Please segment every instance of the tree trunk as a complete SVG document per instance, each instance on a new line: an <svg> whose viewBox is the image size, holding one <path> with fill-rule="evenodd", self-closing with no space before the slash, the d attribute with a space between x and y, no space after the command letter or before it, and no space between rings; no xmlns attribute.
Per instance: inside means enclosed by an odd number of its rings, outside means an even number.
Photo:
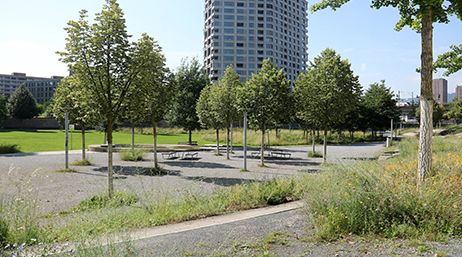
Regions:
<svg viewBox="0 0 462 257"><path fill-rule="evenodd" d="M262 129L262 133L261 146L260 152L261 150L261 162L260 166L263 167L264 165L264 152L265 136L265 128L263 125Z"/></svg>
<svg viewBox="0 0 462 257"><path fill-rule="evenodd" d="M312 133L312 151L314 155L315 153L315 132L313 128Z"/></svg>
<svg viewBox="0 0 462 257"><path fill-rule="evenodd" d="M422 16L422 28L421 33L422 43L421 66L421 90L420 103L421 101L420 110L420 130L419 147L418 170L418 175L419 181L422 181L429 176L432 170L432 134L433 130L432 123L433 101L432 86L433 59L432 40L433 35L432 16L432 8L429 6L426 13Z"/></svg>
<svg viewBox="0 0 462 257"><path fill-rule="evenodd" d="M228 123L227 128L226 144L226 153L227 151L226 156L227 160L229 160L230 159L229 154L230 151L229 150L230 134L230 126Z"/></svg>
<svg viewBox="0 0 462 257"><path fill-rule="evenodd" d="M279 128L278 130L277 126L275 130L276 138L279 138L280 136L278 132L279 132Z"/></svg>
<svg viewBox="0 0 462 257"><path fill-rule="evenodd" d="M192 142L192 130L189 130L189 143L191 146Z"/></svg>
<svg viewBox="0 0 462 257"><path fill-rule="evenodd" d="M107 137L108 145L108 197L112 199L114 189L113 184L113 141L112 134L113 124L114 122L112 117L108 117Z"/></svg>
<svg viewBox="0 0 462 257"><path fill-rule="evenodd" d="M328 128L326 125L324 128L324 134L323 151L323 162L326 163L327 159L327 140Z"/></svg>
<svg viewBox="0 0 462 257"><path fill-rule="evenodd" d="M135 134L135 125L134 121L131 121L132 129L132 151L134 151Z"/></svg>
<svg viewBox="0 0 462 257"><path fill-rule="evenodd" d="M153 135L154 143L153 141L154 163L154 168L156 168L158 167L157 150L157 125L155 119L155 117L152 117L152 123Z"/></svg>
<svg viewBox="0 0 462 257"><path fill-rule="evenodd" d="M219 155L220 153L219 137L219 129L216 129L216 152L217 150L216 154Z"/></svg>
<svg viewBox="0 0 462 257"><path fill-rule="evenodd" d="M86 146L85 145L85 126L82 122L81 126L82 128L81 127L82 143L82 160L85 160L86 156L85 155Z"/></svg>

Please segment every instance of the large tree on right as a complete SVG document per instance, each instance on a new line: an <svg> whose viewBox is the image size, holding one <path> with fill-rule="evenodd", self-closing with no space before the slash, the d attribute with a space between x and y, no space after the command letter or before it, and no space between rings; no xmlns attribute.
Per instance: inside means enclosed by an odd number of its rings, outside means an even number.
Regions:
<svg viewBox="0 0 462 257"><path fill-rule="evenodd" d="M421 181L428 177L432 170L432 134L433 130L432 121L432 108L433 104L432 87L433 55L433 22L445 23L449 23L449 16L454 15L462 20L462 0L456 0L371 0L371 7L378 9L391 6L398 8L401 18L397 23L395 29L399 31L404 27L408 26L421 34L421 42L422 46L421 59L421 94L420 98L421 108L420 136L419 145L418 174L419 180ZM313 12L331 7L334 11L350 0L324 0L319 3L312 5L309 9Z"/></svg>

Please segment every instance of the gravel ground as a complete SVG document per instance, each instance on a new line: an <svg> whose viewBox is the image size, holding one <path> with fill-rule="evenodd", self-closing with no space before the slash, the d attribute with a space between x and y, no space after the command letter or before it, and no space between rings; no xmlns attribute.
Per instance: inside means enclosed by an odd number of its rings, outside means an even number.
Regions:
<svg viewBox="0 0 462 257"><path fill-rule="evenodd" d="M142 170L153 165L153 159L152 152L144 161L136 162L121 161L118 154L114 154L115 179L114 184L115 190L126 190L139 194L152 194L172 192L176 189L186 189L197 192L209 192L221 187L254 180L270 179L275 177L292 175L298 172L312 172L317 170L322 160L318 158L308 158L306 153L311 147L296 146L298 147L277 147L292 154L289 159L273 159L265 160L266 167L259 167L260 159L247 158L247 167L250 172L239 172L243 165L243 152L236 148L229 161L225 156L215 156L212 152L200 151L197 159L189 160L176 159L166 160L158 154L160 164L169 174L164 176L152 176L138 175ZM45 152L43 153L32 153L0 155L0 183L1 187L0 192L11 193L21 190L25 192L31 192L39 202L42 214L61 211L77 204L89 196L98 193L107 192L107 153L88 152L88 158L95 164L91 166L72 166L78 172L68 173L54 172L64 167L65 157L63 152ZM383 143L362 144L328 146L328 160L335 162L346 162L353 161L357 158L372 158L383 148ZM70 151L69 158L70 164L81 157L81 151ZM253 150L248 150L249 157ZM317 150L321 150L321 146L317 146Z"/></svg>

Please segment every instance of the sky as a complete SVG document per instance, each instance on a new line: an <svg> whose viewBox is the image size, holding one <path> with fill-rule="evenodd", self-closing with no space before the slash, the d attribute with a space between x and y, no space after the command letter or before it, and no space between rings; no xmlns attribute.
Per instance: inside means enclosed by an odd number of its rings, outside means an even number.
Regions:
<svg viewBox="0 0 462 257"><path fill-rule="evenodd" d="M328 47L334 49L344 59L348 59L363 88L367 89L370 84L384 80L386 85L403 98L420 95L420 76L415 70L420 66L421 36L407 27L398 32L393 29L400 16L396 8L382 8L378 10L370 8L370 1L360 0L352 0L336 11L328 9L308 15L309 22L308 29L308 52L310 61ZM79 16L78 12L82 9L88 10L90 22L93 22L93 14L101 11L105 0L0 0L0 74L10 74L14 72L22 72L30 76L50 77L54 75L61 76L68 75L67 66L59 61L59 57L55 52L64 50L67 35L64 30L69 20L78 20ZM128 33L133 35L132 40L137 40L144 32L158 41L167 60L167 66L175 71L181 63L182 58L195 56L202 60L203 10L204 0L119 0L118 2L124 11ZM447 51L452 44L462 44L462 21L452 16L450 24L434 24L434 39L433 44L434 58ZM448 77L448 93L454 92L456 85L462 85L462 70ZM443 71L434 74L434 78L442 77ZM320 1L309 1L312 4Z"/></svg>

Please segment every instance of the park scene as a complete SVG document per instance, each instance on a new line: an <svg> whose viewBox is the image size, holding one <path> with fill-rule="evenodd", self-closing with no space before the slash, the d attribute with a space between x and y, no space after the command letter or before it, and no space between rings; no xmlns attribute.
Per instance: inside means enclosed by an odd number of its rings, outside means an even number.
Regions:
<svg viewBox="0 0 462 257"><path fill-rule="evenodd" d="M457 94L451 101L442 102L432 88L434 70L443 70L446 77L462 70L462 46L452 45L450 51L433 58L432 42L433 24L449 22L449 17L461 19L462 4L457 1L372 1L372 8L393 7L401 15L395 29L410 28L421 35L420 98L406 105L384 80L362 85L349 60L332 48L326 47L295 76L271 57L259 59L256 72L242 73L242 63L224 65L222 73L215 72L207 62L211 55L205 53L204 63L196 57L184 57L176 70L169 69L161 44L145 32L135 40L131 39L122 8L117 0L106 0L97 14L81 10L77 19L64 24L66 45L55 54L71 73L60 80L49 101L39 104L27 83L21 83L8 96L0 95L0 128L0 256L381 256L462 256L462 106ZM347 1L326 0L307 6L306 1L290 1L289 5L314 15L325 9L338 9ZM210 19L207 9L234 6L234 1L211 1L205 1L205 20ZM241 10L248 1L237 1L235 11ZM55 129L36 128L46 123ZM277 9L261 3L262 8Z"/></svg>

